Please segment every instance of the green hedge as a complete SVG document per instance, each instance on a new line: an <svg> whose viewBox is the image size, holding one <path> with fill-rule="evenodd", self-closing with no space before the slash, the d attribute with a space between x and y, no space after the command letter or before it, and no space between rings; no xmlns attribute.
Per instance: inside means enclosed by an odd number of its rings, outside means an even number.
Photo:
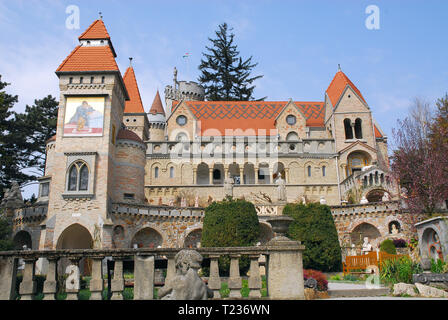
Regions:
<svg viewBox="0 0 448 320"><path fill-rule="evenodd" d="M385 252L391 254L396 254L396 248L394 244L393 240L389 239L385 239L380 245L380 251Z"/></svg>
<svg viewBox="0 0 448 320"><path fill-rule="evenodd" d="M201 243L202 247L229 247L250 246L254 245L259 237L259 222L255 207L251 202L239 199L234 199L229 197L224 200L219 202L214 202L208 206L205 210ZM230 263L228 257L222 257L219 261L220 272L224 275L228 275ZM245 257L240 258L240 270L241 274L245 274L249 267L249 260Z"/></svg>
<svg viewBox="0 0 448 320"><path fill-rule="evenodd" d="M324 272L329 272L340 271L342 263L341 256L341 251L338 239L337 231L332 217L330 208L326 205L322 205L317 203L310 203L306 205L300 204L287 204L283 210L283 214L292 217L294 221L289 228L288 236L292 239L301 241L305 248L303 255L303 259L304 269L312 269Z"/></svg>

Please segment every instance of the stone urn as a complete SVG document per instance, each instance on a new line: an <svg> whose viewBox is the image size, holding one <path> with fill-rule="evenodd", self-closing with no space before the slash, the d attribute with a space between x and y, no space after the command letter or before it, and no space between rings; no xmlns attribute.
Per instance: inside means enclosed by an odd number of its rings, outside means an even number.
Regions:
<svg viewBox="0 0 448 320"><path fill-rule="evenodd" d="M266 220L267 222L271 224L273 232L274 232L274 238L270 241L275 240L281 240L285 241L286 240L290 241L290 239L286 237L286 233L288 232L289 226L294 220L293 218L286 216L275 216L277 217L272 217Z"/></svg>

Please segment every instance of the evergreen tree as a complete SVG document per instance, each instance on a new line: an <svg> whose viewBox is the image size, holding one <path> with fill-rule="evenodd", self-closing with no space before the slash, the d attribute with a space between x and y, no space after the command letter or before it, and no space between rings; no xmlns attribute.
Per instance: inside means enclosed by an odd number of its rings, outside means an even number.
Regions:
<svg viewBox="0 0 448 320"><path fill-rule="evenodd" d="M252 63L252 56L245 61L238 55L240 54L234 42L234 35L228 27L226 23L219 25L219 30L215 32L217 37L216 39L207 38L213 43L211 47L205 46L209 53L203 53L205 59L201 59L199 69L202 73L197 80L204 86L206 99L213 101L225 101L236 100L241 101L254 100L253 93L255 87L252 82L264 76L260 75L253 77L249 76L251 71L258 63ZM265 97L258 100L263 100L267 97Z"/></svg>

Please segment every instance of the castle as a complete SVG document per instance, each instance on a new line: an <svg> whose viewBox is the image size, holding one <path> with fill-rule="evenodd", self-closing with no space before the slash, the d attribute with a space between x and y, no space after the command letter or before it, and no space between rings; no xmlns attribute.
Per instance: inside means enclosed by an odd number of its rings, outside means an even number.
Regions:
<svg viewBox="0 0 448 320"><path fill-rule="evenodd" d="M101 19L93 22L79 38L79 44L55 70L59 79L60 97L56 136L48 140L45 175L39 179L39 195L37 205L16 209L13 215L15 240L19 247L24 244L35 249L153 247L194 247L200 245L203 210L211 201L220 200L229 195L255 202L262 227L261 243L273 235L270 225L263 220L267 216L281 214L281 207L288 202L322 202L332 207L341 242L356 242L362 233L376 240L389 236L392 223L400 233L407 231L394 200L398 199L397 187L389 172L387 138L373 118L371 109L360 91L340 69L323 92L323 101L204 101L204 88L194 82L178 81L175 69L173 83L165 88L165 108L158 91L148 113L143 106L134 69L130 64L123 77L115 60L117 55L104 23Z"/></svg>

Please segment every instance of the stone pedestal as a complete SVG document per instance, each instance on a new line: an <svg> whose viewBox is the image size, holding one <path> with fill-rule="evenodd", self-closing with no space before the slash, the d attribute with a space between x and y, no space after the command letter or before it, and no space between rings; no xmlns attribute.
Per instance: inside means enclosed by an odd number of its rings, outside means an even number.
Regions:
<svg viewBox="0 0 448 320"><path fill-rule="evenodd" d="M134 260L134 300L153 300L154 284L154 256L136 256Z"/></svg>
<svg viewBox="0 0 448 320"><path fill-rule="evenodd" d="M240 291L242 287L242 278L240 277L239 266L239 261L240 255L230 255L230 276L228 280L228 287L230 290L229 297L232 298L241 298L241 293Z"/></svg>
<svg viewBox="0 0 448 320"><path fill-rule="evenodd" d="M57 291L57 263L59 259L59 257L49 257L47 258L48 262L48 265L46 279L44 283L43 291L44 295L44 300L55 300L55 295Z"/></svg>
<svg viewBox="0 0 448 320"><path fill-rule="evenodd" d="M8 258L4 258L0 259L0 300L10 300L15 298L16 273L17 271L17 259L10 257Z"/></svg>
<svg viewBox="0 0 448 320"><path fill-rule="evenodd" d="M19 292L21 296L21 300L32 300L32 296L35 294L36 290L36 282L34 278L35 276L35 263L37 259L32 257L30 258L24 258L25 265L23 273L23 279L20 285Z"/></svg>
<svg viewBox="0 0 448 320"><path fill-rule="evenodd" d="M111 289L112 293L111 300L123 300L123 295L122 293L124 289L124 284L123 265L123 261L121 257L118 257L114 258L115 263L114 264L114 269L113 278L111 282Z"/></svg>
<svg viewBox="0 0 448 320"><path fill-rule="evenodd" d="M102 300L102 294L104 287L103 275L102 262L103 258L101 257L91 257L92 263L92 277L89 284L89 288L91 292L90 300Z"/></svg>
<svg viewBox="0 0 448 320"><path fill-rule="evenodd" d="M210 260L210 276L208 282L208 286L213 292L213 298L216 299L220 299L221 297L220 293L221 285L221 281L219 273L219 267L218 263L219 255L211 255L209 256Z"/></svg>

